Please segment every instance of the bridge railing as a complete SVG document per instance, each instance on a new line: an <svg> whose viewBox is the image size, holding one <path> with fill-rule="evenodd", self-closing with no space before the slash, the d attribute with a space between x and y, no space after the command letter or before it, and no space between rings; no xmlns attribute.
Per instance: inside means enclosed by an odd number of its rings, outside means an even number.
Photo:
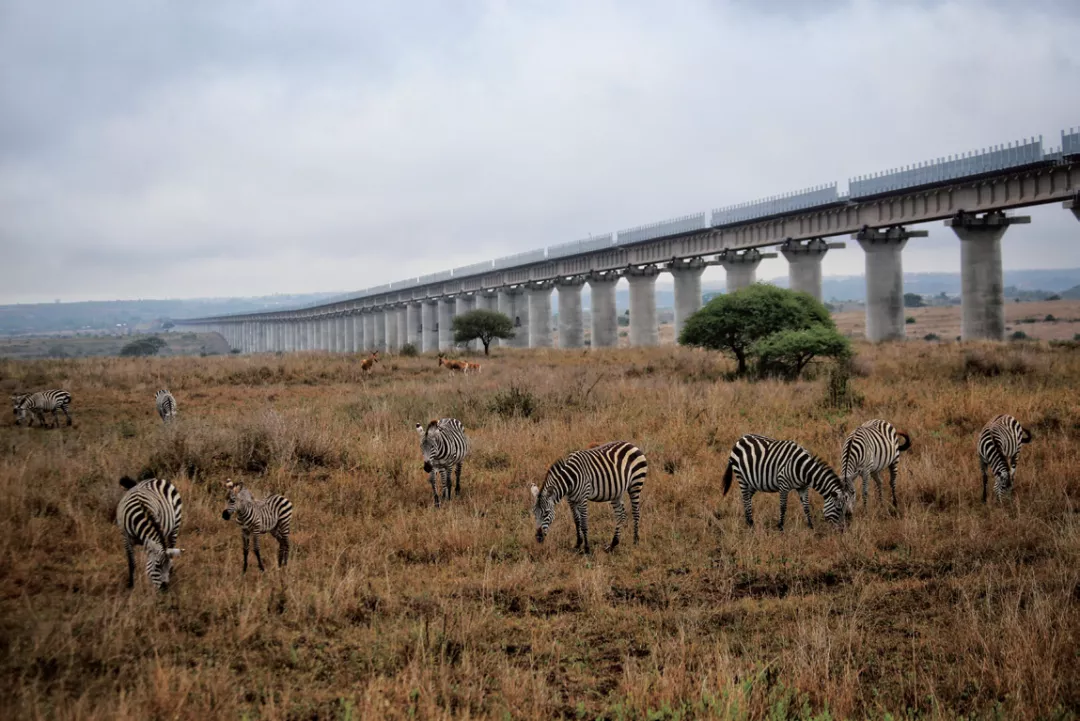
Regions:
<svg viewBox="0 0 1080 721"><path fill-rule="evenodd" d="M529 251L495 259L493 262L493 269L499 269L511 267L518 265L523 265L542 262L546 259L545 250L540 248L539 250Z"/></svg>
<svg viewBox="0 0 1080 721"><path fill-rule="evenodd" d="M715 227L807 208L837 202L839 198L837 191L837 183L831 183L810 188L805 190L774 196L760 200L732 205L712 210L711 225Z"/></svg>
<svg viewBox="0 0 1080 721"><path fill-rule="evenodd" d="M617 234L616 245L622 245L650 240L662 237L706 229L705 218L706 213L702 212L620 231Z"/></svg>
<svg viewBox="0 0 1080 721"><path fill-rule="evenodd" d="M1080 155L1080 128L1071 128L1067 134L1063 129L1061 136L1062 140L1061 147L1062 156Z"/></svg>
<svg viewBox="0 0 1080 721"><path fill-rule="evenodd" d="M612 247L615 243L611 233L595 236L589 238L548 246L546 250L547 259L551 259L565 257Z"/></svg>
<svg viewBox="0 0 1080 721"><path fill-rule="evenodd" d="M452 277L457 278L475 275L485 273L491 271L494 267L495 261L491 260L455 268L451 270Z"/></svg>

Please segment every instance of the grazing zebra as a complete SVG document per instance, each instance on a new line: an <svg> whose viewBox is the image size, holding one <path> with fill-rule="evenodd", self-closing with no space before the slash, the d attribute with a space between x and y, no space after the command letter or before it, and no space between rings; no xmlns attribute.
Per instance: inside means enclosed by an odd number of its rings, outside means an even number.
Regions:
<svg viewBox="0 0 1080 721"><path fill-rule="evenodd" d="M463 460L469 452L469 445L461 422L453 418L444 418L440 420L432 420L425 429L421 424L416 424L416 429L421 437L421 448L424 460L423 470L428 473L436 508L440 507L440 495L435 476L441 473L443 480L443 492L447 501L451 499L450 471L456 469L456 492L459 497L461 493L460 480Z"/></svg>
<svg viewBox="0 0 1080 721"><path fill-rule="evenodd" d="M987 500L987 468L991 470L995 476L994 491L998 501L1011 494L1020 448L1031 441L1032 435L1030 431L1022 427L1012 415L1002 414L990 421L981 431L978 441L978 450L983 486L982 499L985 504Z"/></svg>
<svg viewBox="0 0 1080 721"><path fill-rule="evenodd" d="M128 589L134 586L134 546L144 545L147 557L146 570L150 580L158 590L168 590L172 559L180 555L182 550L175 547L182 518L182 504L178 489L167 480L151 479L138 482L126 476L120 480L120 485L127 489L117 507L116 520L123 537L128 566Z"/></svg>
<svg viewBox="0 0 1080 721"><path fill-rule="evenodd" d="M157 411L163 422L168 422L175 419L177 411L177 403L170 391L163 389L157 391L155 398Z"/></svg>
<svg viewBox="0 0 1080 721"><path fill-rule="evenodd" d="M610 502L615 512L616 524L614 536L606 550L613 551L619 544L621 527L627 520L622 495L629 494L633 519L633 540L635 544L639 541L640 495L648 469L646 455L632 443L616 441L573 452L552 464L541 487L532 486L531 491L534 499L533 510L536 526L536 540L542 543L553 520L555 505L565 496L571 509L575 524L577 539L575 550L583 548L584 553L590 553L588 534L588 502Z"/></svg>
<svg viewBox="0 0 1080 721"><path fill-rule="evenodd" d="M273 495L256 502L250 490L245 489L242 482L235 484L228 479L226 486L228 493L228 504L221 517L227 522L233 514L242 530L243 549L244 555L243 572L246 573L248 565L249 542L253 542L254 552L260 571L266 571L261 558L259 544L259 536L264 533L269 533L279 542L278 564L280 568L287 565L290 547L289 536L293 505L288 499L280 495Z"/></svg>
<svg viewBox="0 0 1080 721"><path fill-rule="evenodd" d="M850 517L854 501L854 493L828 465L794 442L774 439L758 435L748 434L741 437L733 446L723 480L723 494L728 494L734 473L738 478L747 526L753 526L752 497L757 492L778 492L780 496L780 517L778 527L782 531L785 520L788 493L793 490L799 495L808 526L812 528L808 495L809 488L813 488L824 497L824 517L834 524L841 525L845 516Z"/></svg>
<svg viewBox="0 0 1080 721"><path fill-rule="evenodd" d="M896 430L892 424L885 420L875 419L864 423L847 436L842 446L841 472L843 480L854 493L854 481L857 476L862 477L862 493L865 510L868 502L869 478L872 476L876 484L879 501L882 495L882 481L879 473L887 468L890 474L889 482L891 487L893 508L897 508L896 487L897 468L900 452L910 449L911 443L910 436L905 432Z"/></svg>
<svg viewBox="0 0 1080 721"><path fill-rule="evenodd" d="M68 426L72 426L72 419L67 408L71 401L71 394L65 390L53 389L27 394L12 394L12 399L16 425L20 425L23 420L28 418L28 426L33 425L33 417L37 418L42 426L46 426L45 413L52 412L54 420L54 427L59 427L58 411L62 411L66 417Z"/></svg>

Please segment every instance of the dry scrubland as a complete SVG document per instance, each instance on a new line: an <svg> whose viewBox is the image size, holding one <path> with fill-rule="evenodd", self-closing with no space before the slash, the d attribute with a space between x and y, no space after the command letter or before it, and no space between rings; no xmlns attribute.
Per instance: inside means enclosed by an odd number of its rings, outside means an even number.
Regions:
<svg viewBox="0 0 1080 721"><path fill-rule="evenodd" d="M75 427L47 431L0 425L0 669L6 718L595 718L948 718L1073 718L1080 701L1080 452L1080 356L1074 348L1030 344L981 348L914 344L862 348L852 384L863 406L846 412L824 405L826 377L793 384L726 382L727 362L710 353L674 348L583 353L499 351L479 376L450 376L430 358L388 358L365 380L353 359L323 355L150 359L94 359L0 363L1 390L60 385L74 392ZM911 432L915 448L902 459L899 517L872 510L843 535L826 528L814 494L815 530L806 529L796 502L786 532L775 532L777 497L758 496L756 529L745 530L736 497L719 495L726 454L736 437L749 430L798 440L836 463L843 434L861 421L880 415ZM527 490L553 459L590 441L635 440L650 457L640 544L586 558L574 554L571 514L561 505L547 544L535 544ZM151 470L175 481L184 496L185 514L172 590L160 596L150 588L140 562L135 590L126 590L122 542L112 521L121 475ZM259 496L282 491L296 504L292 565L242 577L239 528L221 520L224 479L244 478ZM973 437L986 419L1007 410L1036 433L1022 454L1014 507L982 506ZM465 465L463 497L437 513L423 472L413 423L444 415L458 416L469 429L475 450ZM180 422L164 429L153 412L153 391L168 385L180 401ZM611 536L612 510L593 505L590 526L598 547ZM265 539L268 561L277 544Z"/></svg>
<svg viewBox="0 0 1080 721"><path fill-rule="evenodd" d="M1007 335L1020 330L1031 338L1042 340L1070 340L1080 333L1080 300L1060 300L1018 303L1008 302L1004 305ZM905 318L912 317L916 321L905 325L907 337L911 339L921 339L932 332L944 341L953 341L961 334L961 308L957 305L940 307L904 308ZM832 314L840 332L861 338L865 335L865 310Z"/></svg>
<svg viewBox="0 0 1080 721"><path fill-rule="evenodd" d="M0 336L0 357L22 360L40 358L69 358L107 356L118 356L125 345L140 338L157 335L167 342L168 346L160 352L162 356L173 355L228 354L230 349L228 343L218 334L200 334L181 331L179 332L150 334L77 336L71 335L11 336Z"/></svg>

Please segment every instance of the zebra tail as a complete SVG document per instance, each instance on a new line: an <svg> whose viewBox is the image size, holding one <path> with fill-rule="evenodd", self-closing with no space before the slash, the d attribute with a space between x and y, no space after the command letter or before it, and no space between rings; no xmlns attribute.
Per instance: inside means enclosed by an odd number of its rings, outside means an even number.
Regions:
<svg viewBox="0 0 1080 721"><path fill-rule="evenodd" d="M1022 432L1021 437L1021 443L1023 444L1030 443L1033 437L1032 433L1028 428L1021 427Z"/></svg>
<svg viewBox="0 0 1080 721"><path fill-rule="evenodd" d="M729 457L729 459L723 479L723 495L727 494L731 486L733 477L733 459Z"/></svg>
<svg viewBox="0 0 1080 721"><path fill-rule="evenodd" d="M120 486L126 489L130 489L137 485L137 481L136 481L130 477L125 475L119 481Z"/></svg>
<svg viewBox="0 0 1080 721"><path fill-rule="evenodd" d="M906 432L897 430L896 433L897 436L903 439L903 443L898 446L898 451L905 451L911 448L911 443L910 436Z"/></svg>

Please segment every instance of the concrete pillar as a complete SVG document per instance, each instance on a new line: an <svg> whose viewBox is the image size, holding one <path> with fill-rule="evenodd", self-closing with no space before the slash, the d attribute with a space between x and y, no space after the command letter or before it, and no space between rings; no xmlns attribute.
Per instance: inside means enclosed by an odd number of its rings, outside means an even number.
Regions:
<svg viewBox="0 0 1080 721"><path fill-rule="evenodd" d="M591 294L591 347L616 347L618 343L618 331L616 301L616 286L620 277L620 273L614 272L599 273L595 272L590 274L588 278Z"/></svg>
<svg viewBox="0 0 1080 721"><path fill-rule="evenodd" d="M422 306L418 301L407 305L405 310L406 316L406 342L413 345L418 352L422 352L422 325L423 321Z"/></svg>
<svg viewBox="0 0 1080 721"><path fill-rule="evenodd" d="M763 257L776 257L776 254L763 254L754 248L743 251L731 250L724 251L717 256L717 260L725 269L727 275L726 282L726 293L732 293L747 287L756 282L756 269Z"/></svg>
<svg viewBox="0 0 1080 721"><path fill-rule="evenodd" d="M552 346L551 299L553 283L548 281L531 284L528 289L529 327L529 348L547 348Z"/></svg>
<svg viewBox="0 0 1080 721"><path fill-rule="evenodd" d="M450 297L439 299L438 312L438 349L445 352L454 348L452 326L452 321L456 304L455 298Z"/></svg>
<svg viewBox="0 0 1080 721"><path fill-rule="evenodd" d="M1076 219L1080 221L1080 193L1077 193L1074 197L1063 202L1063 208L1071 211Z"/></svg>
<svg viewBox="0 0 1080 721"><path fill-rule="evenodd" d="M866 338L873 342L905 339L903 295L902 251L909 237L927 236L926 231L909 231L899 225L885 229L873 229L866 227L853 235L865 252L866 308Z"/></svg>
<svg viewBox="0 0 1080 721"><path fill-rule="evenodd" d="M467 313L476 308L476 297L472 295L460 295L456 297L454 316L456 317ZM468 349L476 350L478 346L477 341L473 341L462 346ZM451 336L454 334L451 331Z"/></svg>
<svg viewBox="0 0 1080 721"><path fill-rule="evenodd" d="M523 347L523 344L527 345L527 317L524 333L521 327L521 320L519 316L519 307L523 305L521 292L519 288L504 287L499 290L497 296L497 310L513 320L515 336L510 339L494 341L501 347Z"/></svg>
<svg viewBox="0 0 1080 721"><path fill-rule="evenodd" d="M364 333L364 344L363 349L367 355L376 348L375 331L375 313L369 309L365 311L363 315Z"/></svg>
<svg viewBox="0 0 1080 721"><path fill-rule="evenodd" d="M374 345L372 351L376 350L382 353L386 353L388 349L387 342L387 310L385 307L375 310L374 315Z"/></svg>
<svg viewBox="0 0 1080 721"><path fill-rule="evenodd" d="M421 341L420 350L425 353L439 350L438 311L438 300L426 300L421 303Z"/></svg>
<svg viewBox="0 0 1080 721"><path fill-rule="evenodd" d="M702 307L702 300L701 278L706 265L705 260L699 257L685 260L674 260L666 266L674 280L674 320L675 340L677 344L683 326L687 318Z"/></svg>
<svg viewBox="0 0 1080 721"><path fill-rule="evenodd" d="M781 252L789 264L789 286L791 290L808 293L818 300L822 300L822 276L821 265L823 257L831 246L821 238L814 238L804 242L789 238L781 247ZM833 244L842 248L844 244Z"/></svg>
<svg viewBox="0 0 1080 721"><path fill-rule="evenodd" d="M354 337L353 317L350 311L344 311L341 317L342 329L341 338L342 336L342 346L339 352L346 353L351 353L353 349Z"/></svg>
<svg viewBox="0 0 1080 721"><path fill-rule="evenodd" d="M408 341L407 316L407 305L401 305L395 309L394 314L396 325L396 342L394 350L399 351Z"/></svg>
<svg viewBox="0 0 1080 721"><path fill-rule="evenodd" d="M637 268L629 268L626 273L630 288L630 328L629 337L631 346L654 346L659 344L658 325L655 298L655 283L659 270L654 264Z"/></svg>
<svg viewBox="0 0 1080 721"><path fill-rule="evenodd" d="M961 340L1004 340L1005 332L1003 271L1002 267L1001 240L1005 232L1012 223L1030 223L1030 216L1006 216L1002 211L994 211L979 217L962 211L944 223L951 227L961 242L962 319Z"/></svg>
<svg viewBox="0 0 1080 721"><path fill-rule="evenodd" d="M559 348L582 348L584 343L582 304L582 287L585 281L584 275L568 278L561 278L555 283L558 290L558 311L559 317L558 324Z"/></svg>
<svg viewBox="0 0 1080 721"><path fill-rule="evenodd" d="M291 318L286 322L286 348L288 352L295 352L298 350L296 334L297 322Z"/></svg>

